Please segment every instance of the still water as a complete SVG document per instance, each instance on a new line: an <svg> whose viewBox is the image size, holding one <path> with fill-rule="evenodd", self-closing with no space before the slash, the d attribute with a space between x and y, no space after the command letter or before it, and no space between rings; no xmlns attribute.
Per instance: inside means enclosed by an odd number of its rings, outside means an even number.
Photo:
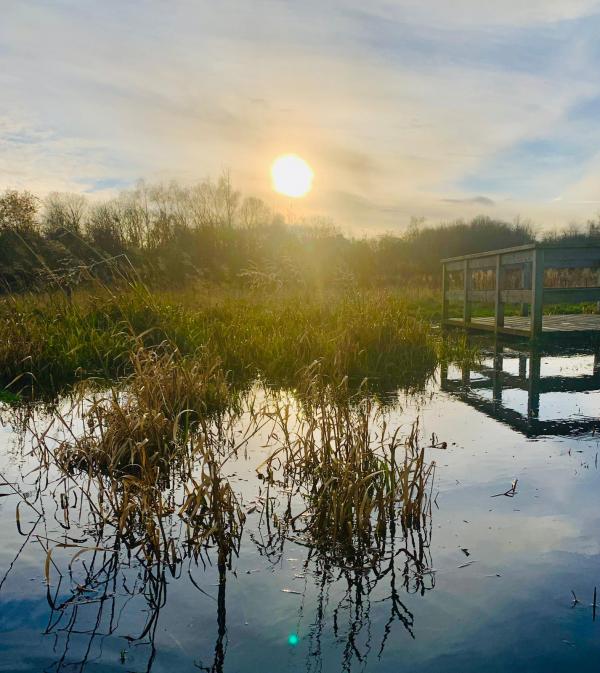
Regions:
<svg viewBox="0 0 600 673"><path fill-rule="evenodd" d="M421 441L437 465L431 493L431 515L425 528L408 536L396 535L381 563L359 567L337 564L320 556L292 535L279 539L264 517L264 487L255 473L270 449L264 432L254 435L228 466L228 477L247 514L239 549L226 573L213 556L190 557L149 577L142 572L137 549L107 555L95 567L90 559L104 553L90 549L72 558L89 537L83 503L73 490L61 498L51 488L36 501L28 489L39 478L40 466L29 452L32 431L19 428L19 416L6 410L0 434L0 496L0 671L247 671L369 671L385 673L404 671L593 671L600 651L600 595L596 620L592 604L596 585L600 588L600 474L598 467L600 412L600 372L598 357L589 351L537 353L497 347L473 370L450 367L441 371L424 395L400 399L388 419L407 433L418 417Z"/></svg>

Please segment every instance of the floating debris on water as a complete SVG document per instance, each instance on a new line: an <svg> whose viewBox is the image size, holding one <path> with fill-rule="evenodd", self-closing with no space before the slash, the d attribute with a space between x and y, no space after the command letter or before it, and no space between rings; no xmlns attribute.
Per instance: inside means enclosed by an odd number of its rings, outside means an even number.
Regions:
<svg viewBox="0 0 600 673"><path fill-rule="evenodd" d="M469 566L476 562L475 560L471 560L459 565L458 564L458 569L461 569Z"/></svg>

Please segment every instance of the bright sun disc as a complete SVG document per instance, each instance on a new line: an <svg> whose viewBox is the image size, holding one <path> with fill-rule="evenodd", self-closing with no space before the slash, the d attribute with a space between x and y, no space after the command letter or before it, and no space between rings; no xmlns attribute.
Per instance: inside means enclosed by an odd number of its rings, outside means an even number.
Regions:
<svg viewBox="0 0 600 673"><path fill-rule="evenodd" d="M296 155L290 154L279 157L275 160L271 169L271 173L274 189L279 193L291 197L301 197L307 194L311 190L314 174L308 163Z"/></svg>

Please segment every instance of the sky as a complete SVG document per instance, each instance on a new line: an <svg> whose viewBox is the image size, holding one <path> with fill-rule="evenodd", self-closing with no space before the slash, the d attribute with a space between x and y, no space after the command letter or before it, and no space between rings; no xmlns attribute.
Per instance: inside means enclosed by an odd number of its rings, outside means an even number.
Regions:
<svg viewBox="0 0 600 673"><path fill-rule="evenodd" d="M229 171L234 185L245 194L259 196L280 210L331 217L341 229L363 234L402 230L414 216L435 224L481 214L496 218L529 220L543 230L597 217L600 205L600 2L588 0L171 0L0 0L0 189L28 189L42 196L51 191L80 192L99 199L135 185L138 180L191 183ZM312 192L292 202L272 191L269 169L276 156L292 152L308 161L315 174Z"/></svg>

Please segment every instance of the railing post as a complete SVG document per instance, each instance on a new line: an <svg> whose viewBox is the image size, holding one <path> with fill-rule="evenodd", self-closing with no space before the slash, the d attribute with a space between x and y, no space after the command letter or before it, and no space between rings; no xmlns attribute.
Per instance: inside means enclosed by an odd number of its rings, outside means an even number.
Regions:
<svg viewBox="0 0 600 673"><path fill-rule="evenodd" d="M532 264L528 262L525 262L522 267L523 281L523 289L532 289ZM527 317L530 313L530 306L526 303L522 303L520 312L522 317Z"/></svg>
<svg viewBox="0 0 600 673"><path fill-rule="evenodd" d="M463 317L463 321L465 327L471 322L471 303L469 298L470 282L469 260L465 258L464 263L464 294Z"/></svg>
<svg viewBox="0 0 600 673"><path fill-rule="evenodd" d="M448 318L448 302L446 294L448 286L446 264L442 262L442 314L441 318L442 326L445 324Z"/></svg>
<svg viewBox="0 0 600 673"><path fill-rule="evenodd" d="M497 334L504 326L504 305L502 301L501 293L503 288L503 271L501 261L501 255L496 255L495 296L495 330Z"/></svg>
<svg viewBox="0 0 600 673"><path fill-rule="evenodd" d="M540 336L542 332L543 300L544 282L544 250L536 248L533 251L532 278L532 300L531 309L530 330L531 338L535 338Z"/></svg>

